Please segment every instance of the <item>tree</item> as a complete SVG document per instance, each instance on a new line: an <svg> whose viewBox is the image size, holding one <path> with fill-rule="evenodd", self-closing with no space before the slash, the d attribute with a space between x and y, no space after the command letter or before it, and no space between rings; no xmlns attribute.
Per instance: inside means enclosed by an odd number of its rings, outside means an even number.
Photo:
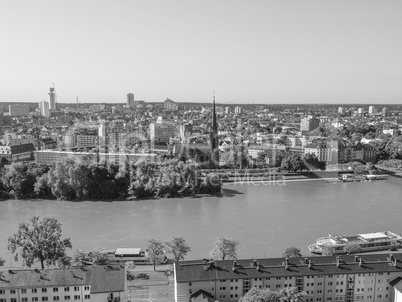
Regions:
<svg viewBox="0 0 402 302"><path fill-rule="evenodd" d="M298 258L302 257L301 251L300 249L293 246L288 248L287 248L283 254L283 257L290 258Z"/></svg>
<svg viewBox="0 0 402 302"><path fill-rule="evenodd" d="M226 238L222 236L221 236L216 239L214 243L214 247L210 252L210 254L209 254L211 258L216 260L237 259L237 255L236 253L239 242L234 240L230 238Z"/></svg>
<svg viewBox="0 0 402 302"><path fill-rule="evenodd" d="M148 254L149 259L151 260L153 264L154 270L156 270L156 266L157 262L159 264L164 258L164 244L161 242L157 240L153 239L152 238L149 242L148 246L146 250Z"/></svg>
<svg viewBox="0 0 402 302"><path fill-rule="evenodd" d="M42 270L44 268L44 264L51 265L56 265L56 263L66 257L66 248L73 248L70 239L61 239L62 232L60 223L56 219L46 217L39 221L39 217L34 216L27 222L20 223L18 232L8 238L8 248L14 255L15 262L21 256L23 261L23 265L30 267L34 264L36 260L40 261ZM17 249L21 249L18 252Z"/></svg>
<svg viewBox="0 0 402 302"><path fill-rule="evenodd" d="M174 236L172 240L168 242L165 242L165 243L167 247L168 248L167 253L173 254L175 262L179 262L180 260L184 260L184 256L189 252L191 251L191 248L186 244L184 239L182 237L178 237Z"/></svg>
<svg viewBox="0 0 402 302"><path fill-rule="evenodd" d="M306 292L297 290L295 287L291 288L283 288L278 291L271 291L269 288L259 289L257 287L253 287L252 289L239 299L239 302L304 302L308 301L308 296Z"/></svg>
<svg viewBox="0 0 402 302"><path fill-rule="evenodd" d="M361 252L361 248L359 244L351 242L350 242L346 244L344 248L344 251L349 254L354 254L359 253Z"/></svg>

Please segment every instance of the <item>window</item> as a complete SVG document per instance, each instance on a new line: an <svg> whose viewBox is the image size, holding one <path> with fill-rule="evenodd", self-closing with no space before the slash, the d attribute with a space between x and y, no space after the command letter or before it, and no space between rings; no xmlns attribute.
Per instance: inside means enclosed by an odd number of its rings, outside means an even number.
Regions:
<svg viewBox="0 0 402 302"><path fill-rule="evenodd" d="M13 302L17 302L17 299L15 298L11 298L10 301Z"/></svg>
<svg viewBox="0 0 402 302"><path fill-rule="evenodd" d="M84 289L85 291L89 291L90 287L89 289L89 286L85 286Z"/></svg>
<svg viewBox="0 0 402 302"><path fill-rule="evenodd" d="M37 289L35 287L33 290L32 288L32 293L37 293Z"/></svg>
<svg viewBox="0 0 402 302"><path fill-rule="evenodd" d="M58 288L53 288L53 292L58 292Z"/></svg>
<svg viewBox="0 0 402 302"><path fill-rule="evenodd" d="M332 286L333 284L333 282L328 282L328 286Z"/></svg>
<svg viewBox="0 0 402 302"><path fill-rule="evenodd" d="M15 294L17 292L14 290L10 290L10 294Z"/></svg>
<svg viewBox="0 0 402 302"><path fill-rule="evenodd" d="M220 290L226 290L226 287L220 287Z"/></svg>
<svg viewBox="0 0 402 302"><path fill-rule="evenodd" d="M54 296L53 299L53 301L59 301L59 296Z"/></svg>
<svg viewBox="0 0 402 302"><path fill-rule="evenodd" d="M6 299L0 298L0 302L6 302Z"/></svg>
<svg viewBox="0 0 402 302"><path fill-rule="evenodd" d="M28 293L27 292L27 290L25 289L21 289L21 293L24 294Z"/></svg>
<svg viewBox="0 0 402 302"><path fill-rule="evenodd" d="M5 291L4 290L0 290L0 294L5 294Z"/></svg>
<svg viewBox="0 0 402 302"><path fill-rule="evenodd" d="M32 297L32 302L37 302L38 301L38 297Z"/></svg>
<svg viewBox="0 0 402 302"><path fill-rule="evenodd" d="M48 301L48 297L42 297L42 301Z"/></svg>
<svg viewBox="0 0 402 302"><path fill-rule="evenodd" d="M278 284L277 283L276 288L280 288L281 286L282 285Z"/></svg>
<svg viewBox="0 0 402 302"><path fill-rule="evenodd" d="M84 295L84 299L90 299L90 295Z"/></svg>
<svg viewBox="0 0 402 302"><path fill-rule="evenodd" d="M64 287L64 291L67 292L69 291L69 287Z"/></svg>
<svg viewBox="0 0 402 302"><path fill-rule="evenodd" d="M64 296L64 300L70 300L70 296Z"/></svg>
<svg viewBox="0 0 402 302"><path fill-rule="evenodd" d="M74 289L74 291L79 291L79 287L75 286Z"/></svg>
<svg viewBox="0 0 402 302"><path fill-rule="evenodd" d="M46 293L47 292L47 288L42 288L42 293Z"/></svg>
<svg viewBox="0 0 402 302"><path fill-rule="evenodd" d="M80 295L74 295L74 300L80 300Z"/></svg>
<svg viewBox="0 0 402 302"><path fill-rule="evenodd" d="M189 286L192 286L192 282L189 282Z"/></svg>
<svg viewBox="0 0 402 302"><path fill-rule="evenodd" d="M20 300L23 302L28 302L28 298L26 297L25 297Z"/></svg>

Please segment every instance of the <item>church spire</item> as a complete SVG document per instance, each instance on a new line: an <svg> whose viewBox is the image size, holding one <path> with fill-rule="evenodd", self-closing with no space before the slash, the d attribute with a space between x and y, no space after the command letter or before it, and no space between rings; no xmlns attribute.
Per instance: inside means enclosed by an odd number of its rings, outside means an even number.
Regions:
<svg viewBox="0 0 402 302"><path fill-rule="evenodd" d="M213 113L212 120L212 131L214 135L217 135L217 127L216 116L215 99L215 92L214 90L213 97L213 108L212 115Z"/></svg>
<svg viewBox="0 0 402 302"><path fill-rule="evenodd" d="M218 127L216 117L216 111L215 96L215 92L214 90L213 99L212 120L212 126L210 130L210 145L211 149L210 160L210 168L215 168L219 166L219 146Z"/></svg>

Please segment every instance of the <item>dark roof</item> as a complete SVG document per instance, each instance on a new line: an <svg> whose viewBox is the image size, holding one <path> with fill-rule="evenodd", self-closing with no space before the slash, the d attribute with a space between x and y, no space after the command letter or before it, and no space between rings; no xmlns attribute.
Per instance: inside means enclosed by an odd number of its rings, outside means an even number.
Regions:
<svg viewBox="0 0 402 302"><path fill-rule="evenodd" d="M190 298L190 299L192 302L203 301L210 301L210 302L214 301L214 300L211 294L201 289L191 295Z"/></svg>
<svg viewBox="0 0 402 302"><path fill-rule="evenodd" d="M50 139L49 137L40 139L41 141L42 142L46 144L55 143L57 143L51 138Z"/></svg>
<svg viewBox="0 0 402 302"><path fill-rule="evenodd" d="M72 270L64 269L54 269L34 270L32 269L16 270L9 269L11 270L6 270L0 271L0 288L19 287L38 287L63 286L86 285L90 284L91 271L87 269L86 270L76 269Z"/></svg>
<svg viewBox="0 0 402 302"><path fill-rule="evenodd" d="M389 254L369 254L356 256L348 255L338 256L341 264L337 265L337 257L333 256L327 256L300 258L292 258L288 259L288 266L285 265L285 258L250 259L242 260L236 260L236 270L232 269L234 262L233 260L220 260L209 263L205 261L183 261L175 265L176 282L204 281L222 279L255 278L318 275L357 273L396 272L402 272L402 254L394 254L392 262ZM258 271L255 264L260 264ZM360 257L362 261L360 266L359 262ZM311 262L310 267L307 263Z"/></svg>
<svg viewBox="0 0 402 302"><path fill-rule="evenodd" d="M107 266L96 266L92 267L93 271L91 281L91 293L115 292L120 291L124 291L125 277L125 268L120 266L113 266L109 265Z"/></svg>

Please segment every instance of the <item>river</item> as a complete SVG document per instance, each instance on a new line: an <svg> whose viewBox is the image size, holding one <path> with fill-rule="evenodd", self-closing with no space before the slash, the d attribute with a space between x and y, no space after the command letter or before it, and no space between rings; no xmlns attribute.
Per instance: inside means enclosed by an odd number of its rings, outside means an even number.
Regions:
<svg viewBox="0 0 402 302"><path fill-rule="evenodd" d="M0 257L7 261L5 265L9 267L11 255L7 249L7 238L17 231L19 222L27 221L31 216L54 217L62 224L63 236L72 238L73 250L88 250L104 248L131 247L145 247L150 238L166 241L176 235L185 238L192 250L185 259L197 259L207 257L215 238L221 234L239 241L238 258L280 256L287 247L294 246L301 248L303 253L308 255L307 246L319 237L331 234L346 234L389 230L398 233L402 233L401 215L402 211L402 179L391 177L386 180L356 183L326 183L321 180L278 183L267 185L224 185L221 197L176 198L132 201L98 202L91 201L75 202L48 200L11 200L0 202Z"/></svg>

